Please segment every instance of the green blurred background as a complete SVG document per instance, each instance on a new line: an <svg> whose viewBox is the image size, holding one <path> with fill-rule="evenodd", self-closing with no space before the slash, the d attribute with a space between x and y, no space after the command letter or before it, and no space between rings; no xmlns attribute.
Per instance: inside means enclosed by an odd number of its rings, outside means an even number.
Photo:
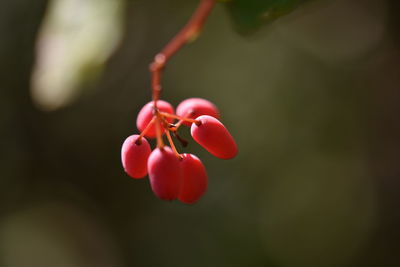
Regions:
<svg viewBox="0 0 400 267"><path fill-rule="evenodd" d="M400 15L400 3L396 0L314 0L246 37L238 34L226 7L220 2L212 13L200 38L185 48L171 60L165 72L163 98L175 105L188 97L204 97L215 103L222 113L222 119L239 145L239 156L229 162L214 158L192 141L186 150L198 155L207 167L210 189L196 205L160 201L153 195L147 179L133 180L124 173L120 161L120 146L127 136L137 132L135 124L136 114L150 99L148 64L154 56L187 21L198 2L194 0L51 0L4 0L0 7L0 267L232 266L310 267L341 266L400 266L400 154Z"/></svg>

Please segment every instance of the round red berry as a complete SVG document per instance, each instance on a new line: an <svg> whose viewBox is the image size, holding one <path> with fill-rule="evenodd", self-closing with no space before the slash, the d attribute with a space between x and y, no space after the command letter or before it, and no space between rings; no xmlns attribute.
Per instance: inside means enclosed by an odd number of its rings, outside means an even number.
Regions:
<svg viewBox="0 0 400 267"><path fill-rule="evenodd" d="M182 173L181 168L180 161L176 155L169 146L165 146L161 149L157 147L151 154L148 160L148 169L150 184L153 191L155 195L161 199L166 200L173 200L177 198L181 188L182 180Z"/></svg>
<svg viewBox="0 0 400 267"><path fill-rule="evenodd" d="M176 113L178 116L186 118L194 119L199 116L204 115L208 115L218 119L220 118L220 115L218 110L216 106L208 100L200 98L190 98L183 101L177 106ZM185 125L190 126L191 122L184 122Z"/></svg>
<svg viewBox="0 0 400 267"><path fill-rule="evenodd" d="M137 117L136 123L138 128L140 132L142 132L150 122L154 116L153 112L154 102L152 101L143 106L143 107L140 111ZM162 100L158 100L157 102L157 106L159 110L159 111L174 114L174 110L171 104L167 102ZM146 133L145 136L149 138L155 138L156 136L156 128L154 123ZM174 119L168 118L167 119L168 122L172 122L173 120ZM160 123L160 129L163 129L162 125ZM164 131L162 130L161 132L163 135Z"/></svg>
<svg viewBox="0 0 400 267"><path fill-rule="evenodd" d="M182 154L182 158L180 162L182 170L183 177L181 190L178 197L180 201L188 204L192 204L198 200L205 192L207 188L208 183L208 179L206 171L204 166L200 160L194 155L184 153L186 154Z"/></svg>
<svg viewBox="0 0 400 267"><path fill-rule="evenodd" d="M142 137L140 140L138 139L139 135L131 135L125 140L122 146L121 152L121 156L122 164L126 173L133 178L142 178L147 175L147 161L151 151L150 145L146 139Z"/></svg>
<svg viewBox="0 0 400 267"><path fill-rule="evenodd" d="M237 146L232 136L221 122L215 118L207 115L203 115L195 119L200 123L193 123L191 127L191 134L194 140L202 146L208 151L215 156L222 159L228 159L232 158L236 156L238 151Z"/></svg>

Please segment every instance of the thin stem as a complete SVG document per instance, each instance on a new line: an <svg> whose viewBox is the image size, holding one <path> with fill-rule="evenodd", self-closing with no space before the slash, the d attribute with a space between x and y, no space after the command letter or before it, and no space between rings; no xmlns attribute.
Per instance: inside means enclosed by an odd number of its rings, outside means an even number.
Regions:
<svg viewBox="0 0 400 267"><path fill-rule="evenodd" d="M177 157L180 159L182 158L182 157L177 150L175 146L171 137L170 131L166 129L165 132L167 136L167 138L170 144L172 149Z"/></svg>
<svg viewBox="0 0 400 267"><path fill-rule="evenodd" d="M138 140L142 140L141 139L148 131L154 123L156 119L156 118L154 115L153 117L150 122L149 122L145 128L141 133L138 139L136 139L140 142L142 142Z"/></svg>
<svg viewBox="0 0 400 267"><path fill-rule="evenodd" d="M161 111L160 114L159 112L162 122L162 124L165 129L169 129L171 130L170 124L171 125L173 125L169 123L166 118L162 113ZM168 114L167 112L166 114Z"/></svg>
<svg viewBox="0 0 400 267"><path fill-rule="evenodd" d="M193 14L189 21L179 33L165 46L161 52L158 57L162 57L159 60L166 62L172 56L184 45L189 41L193 40L197 37L201 30L205 22L215 3L215 0L201 0L199 5Z"/></svg>
<svg viewBox="0 0 400 267"><path fill-rule="evenodd" d="M157 108L157 101L159 100L162 88L161 85L161 70L156 70L158 71L152 71L152 79L151 83L152 89L152 96L154 103L153 105L156 110Z"/></svg>
<svg viewBox="0 0 400 267"><path fill-rule="evenodd" d="M160 126L160 117L158 116L153 117L156 118L156 125L155 123L156 129L157 145L158 148L163 149L164 145L164 143L162 139L162 136Z"/></svg>
<svg viewBox="0 0 400 267"><path fill-rule="evenodd" d="M188 22L176 36L155 56L154 61L150 65L150 70L152 74L151 82L152 90L152 98L154 102L154 107L157 108L157 101L159 100L162 88L161 85L161 72L164 68L170 58L183 46L190 41L195 39L199 34L206 20L215 4L215 0L201 0L199 5Z"/></svg>
<svg viewBox="0 0 400 267"><path fill-rule="evenodd" d="M162 112L160 112L161 115L165 117L173 118L179 120L186 121L192 123L200 124L201 122L198 120L188 118L184 118L180 116L168 113Z"/></svg>
<svg viewBox="0 0 400 267"><path fill-rule="evenodd" d="M174 133L172 134L176 137L183 147L186 147L188 145L188 141L181 137L176 130L171 132Z"/></svg>
<svg viewBox="0 0 400 267"><path fill-rule="evenodd" d="M175 129L178 130L184 121L185 120L180 119L182 120L177 121L179 122L175 124Z"/></svg>
<svg viewBox="0 0 400 267"><path fill-rule="evenodd" d="M178 123L175 124L175 129L178 130L179 128L183 123L184 122L186 121L182 119L181 118L178 122ZM185 116L183 116L183 118L187 118L187 115L188 117L191 113L193 116L193 110L188 110L190 111L186 112Z"/></svg>

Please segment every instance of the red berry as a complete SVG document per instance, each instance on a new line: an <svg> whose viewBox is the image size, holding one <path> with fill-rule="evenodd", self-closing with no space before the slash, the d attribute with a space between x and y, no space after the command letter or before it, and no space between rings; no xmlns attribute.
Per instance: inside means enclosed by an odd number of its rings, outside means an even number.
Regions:
<svg viewBox="0 0 400 267"><path fill-rule="evenodd" d="M189 204L196 202L205 192L207 188L208 180L206 171L204 166L200 160L194 155L184 153L186 154L182 154L183 159L180 161L182 172L183 177L181 190L178 197L180 201Z"/></svg>
<svg viewBox="0 0 400 267"><path fill-rule="evenodd" d="M126 173L133 178L142 178L147 175L147 161L149 156L151 152L151 149L149 144L145 138L138 139L139 135L131 135L125 140L122 146L121 152L121 156L122 164Z"/></svg>
<svg viewBox="0 0 400 267"><path fill-rule="evenodd" d="M235 157L238 151L237 146L233 138L225 127L220 121L213 117L207 115L203 115L195 119L200 122L198 125L194 122L191 127L191 134L194 140L202 146L208 151L215 156L222 159L229 159Z"/></svg>
<svg viewBox="0 0 400 267"><path fill-rule="evenodd" d="M154 102L152 101L143 106L143 107L138 114L136 123L139 130L141 132L144 130L153 117L153 108ZM160 111L163 112L174 114L174 110L172 106L172 105L167 102L162 100L158 100L157 102L157 106ZM152 125L145 135L146 137L151 138L155 138L156 136L156 129L155 125ZM166 119L170 122L174 121L170 117ZM161 123L160 125L161 129L162 129Z"/></svg>
<svg viewBox="0 0 400 267"><path fill-rule="evenodd" d="M173 200L177 198L181 188L182 178L182 174L181 170L180 161L174 153L170 147L166 146L162 149L156 148L151 154L148 160L148 170L151 187L156 196L164 200Z"/></svg>
<svg viewBox="0 0 400 267"><path fill-rule="evenodd" d="M187 118L194 119L199 116L204 115L208 115L218 119L221 117L217 108L214 104L207 100L200 98L190 98L181 102L178 106L176 110L176 114L179 116ZM191 122L184 122L183 124L190 126Z"/></svg>

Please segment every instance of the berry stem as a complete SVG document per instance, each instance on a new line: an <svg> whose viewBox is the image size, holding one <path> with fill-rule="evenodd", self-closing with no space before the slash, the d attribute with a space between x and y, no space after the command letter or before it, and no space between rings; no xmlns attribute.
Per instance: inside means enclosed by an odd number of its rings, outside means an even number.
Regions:
<svg viewBox="0 0 400 267"><path fill-rule="evenodd" d="M186 121L192 123L200 124L200 121L193 119L187 118L183 118L183 117L172 114L167 113L163 112L160 112L161 115L165 117L173 118L181 121Z"/></svg>
<svg viewBox="0 0 400 267"><path fill-rule="evenodd" d="M147 125L143 131L142 131L137 140L140 142L142 142L138 140L142 140L140 139L147 133L150 128L154 123L156 119L156 116L153 116L153 118L151 120Z"/></svg>
<svg viewBox="0 0 400 267"><path fill-rule="evenodd" d="M161 149L165 148L164 147L164 143L162 139L162 136L160 127L160 123L161 119L160 116L156 115L157 116L154 116L156 122L155 127L156 125L156 131L157 143L157 147Z"/></svg>
<svg viewBox="0 0 400 267"><path fill-rule="evenodd" d="M170 131L166 129L165 131L166 135L171 147L175 154L179 159L182 159L182 157L177 150L175 146L171 137Z"/></svg>
<svg viewBox="0 0 400 267"><path fill-rule="evenodd" d="M172 131L173 135L176 137L183 147L186 147L188 145L188 141L187 141L179 135L177 131L175 130L176 131Z"/></svg>
<svg viewBox="0 0 400 267"><path fill-rule="evenodd" d="M215 0L201 0L197 8L188 22L174 38L155 56L154 61L150 65L150 71L152 75L151 79L152 93L152 98L154 102L154 107L157 108L157 100L159 100L162 88L161 85L161 73L170 58L178 51L187 43L195 39L199 34L206 20L215 4Z"/></svg>
<svg viewBox="0 0 400 267"><path fill-rule="evenodd" d="M180 119L178 122L178 123L175 124L175 129L178 130L179 128L185 121L184 119ZM190 111L186 112L184 116L183 117L183 118L187 118L187 116L190 116L193 112L193 110L188 110Z"/></svg>
<svg viewBox="0 0 400 267"><path fill-rule="evenodd" d="M175 124L175 129L178 130L180 126L181 126L184 121L185 120L180 119L182 120L177 121L179 122Z"/></svg>

